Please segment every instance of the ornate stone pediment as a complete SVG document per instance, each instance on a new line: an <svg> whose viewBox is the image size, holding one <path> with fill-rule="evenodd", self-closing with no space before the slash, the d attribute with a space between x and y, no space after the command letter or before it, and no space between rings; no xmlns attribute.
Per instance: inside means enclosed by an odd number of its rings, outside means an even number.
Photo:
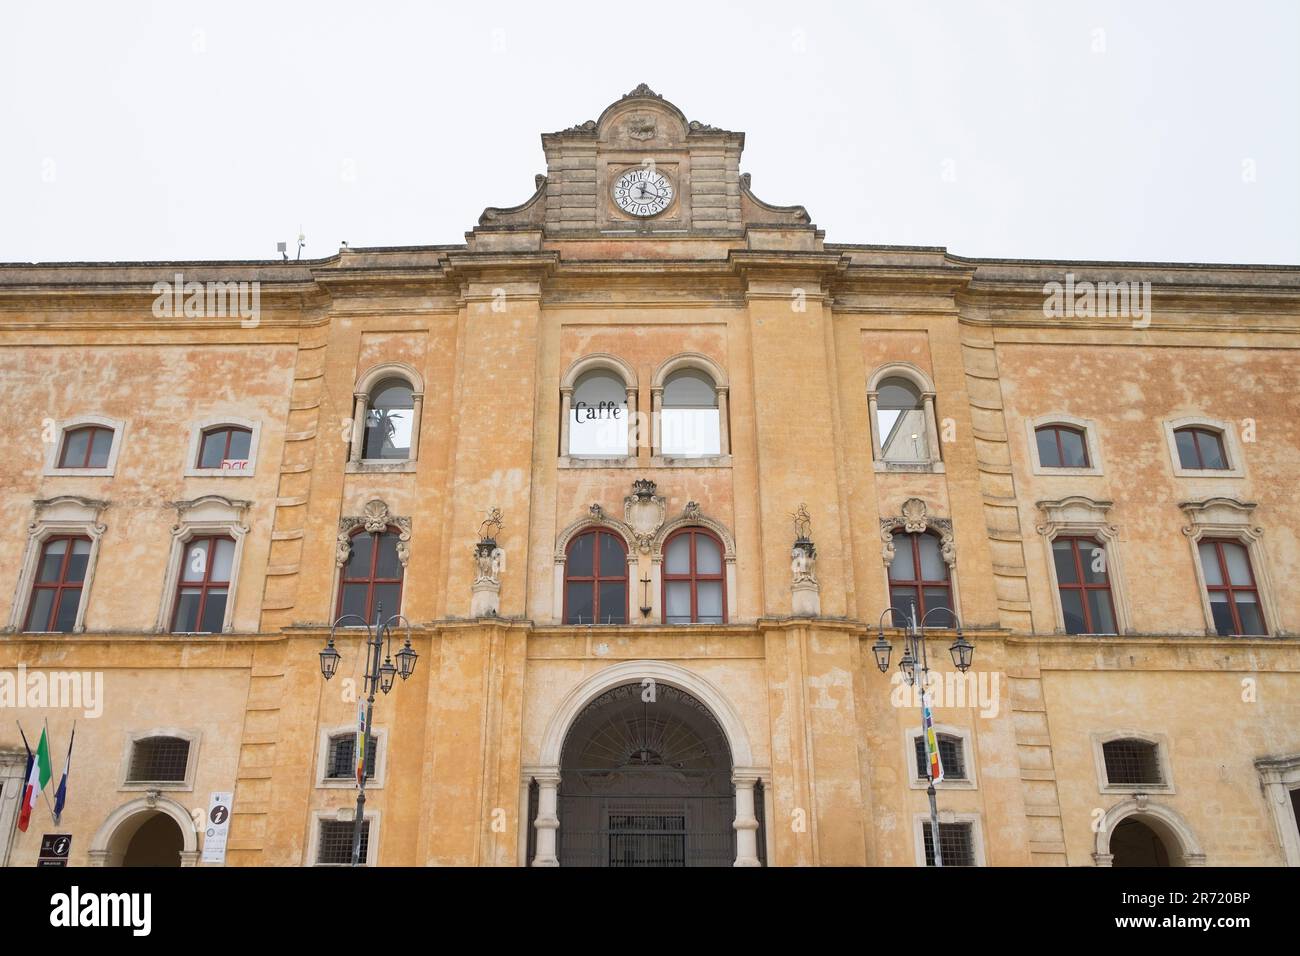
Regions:
<svg viewBox="0 0 1300 956"><path fill-rule="evenodd" d="M380 499L373 499L365 504L362 515L340 517L336 548L336 565L342 567L351 556L351 538L355 532L362 530L368 533L381 533L391 526L396 527L400 533L396 549L399 561L405 568L409 559L409 544L411 536L411 518L392 515L386 503Z"/></svg>
<svg viewBox="0 0 1300 956"><path fill-rule="evenodd" d="M1108 517L1112 502L1094 500L1080 494L1057 500L1047 500L1035 502L1044 520L1035 527L1038 533L1051 537L1061 530L1083 530L1097 533L1112 539L1117 536L1117 529L1109 522Z"/></svg>
<svg viewBox="0 0 1300 956"><path fill-rule="evenodd" d="M940 536L941 553L945 562L950 566L955 565L955 545L951 519L934 517L929 514L927 504L920 498L911 498L904 501L900 515L880 519L882 545L882 556L885 564L889 565L896 554L892 536L900 530L906 533L924 533L932 530Z"/></svg>

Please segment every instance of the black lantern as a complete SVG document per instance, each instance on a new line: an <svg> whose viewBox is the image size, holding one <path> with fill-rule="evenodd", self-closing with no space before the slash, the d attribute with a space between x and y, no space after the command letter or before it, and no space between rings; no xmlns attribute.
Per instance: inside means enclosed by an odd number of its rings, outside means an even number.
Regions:
<svg viewBox="0 0 1300 956"><path fill-rule="evenodd" d="M328 680L332 678L336 672L341 656L335 647L334 640L332 635L325 649L319 652L321 672L324 678Z"/></svg>
<svg viewBox="0 0 1300 956"><path fill-rule="evenodd" d="M878 634L878 638L872 647L872 651L875 657L877 665L881 673L887 673L889 666L889 661L892 649L892 645L884 639L883 630Z"/></svg>
<svg viewBox="0 0 1300 956"><path fill-rule="evenodd" d="M954 665L960 672L964 673L970 668L974 650L973 645L967 642L959 629L957 638L951 646L950 651Z"/></svg>
<svg viewBox="0 0 1300 956"><path fill-rule="evenodd" d="M388 694L392 689L397 670L396 666L393 663L390 655L379 668L380 688L384 694Z"/></svg>
<svg viewBox="0 0 1300 956"><path fill-rule="evenodd" d="M900 669L904 674L909 685L914 685L916 676L916 659L909 644L906 648L904 655L899 664Z"/></svg>
<svg viewBox="0 0 1300 956"><path fill-rule="evenodd" d="M407 638L404 646L396 655L399 673L404 681L412 675L418 656L411 646L410 639Z"/></svg>

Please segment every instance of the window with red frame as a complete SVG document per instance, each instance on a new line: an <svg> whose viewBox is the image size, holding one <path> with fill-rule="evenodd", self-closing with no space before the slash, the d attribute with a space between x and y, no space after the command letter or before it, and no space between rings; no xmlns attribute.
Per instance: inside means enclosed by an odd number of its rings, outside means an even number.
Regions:
<svg viewBox="0 0 1300 956"><path fill-rule="evenodd" d="M1178 429L1174 432L1181 468L1193 470L1227 470L1229 466L1221 434L1208 428L1190 427Z"/></svg>
<svg viewBox="0 0 1300 956"><path fill-rule="evenodd" d="M84 583L91 546L89 538L70 536L59 536L47 539L42 546L28 607L24 630L29 631L70 633L74 628Z"/></svg>
<svg viewBox="0 0 1300 956"><path fill-rule="evenodd" d="M1049 425L1038 428L1035 432L1040 465L1044 467L1059 468L1086 468L1090 467L1087 449L1086 436L1082 430L1065 426Z"/></svg>
<svg viewBox="0 0 1300 956"><path fill-rule="evenodd" d="M235 540L222 536L202 536L192 538L184 547L171 629L173 633L221 633L223 627L230 588L235 548Z"/></svg>
<svg viewBox="0 0 1300 956"><path fill-rule="evenodd" d="M1116 630L1113 604L1106 564L1106 551L1102 544L1093 539L1084 537L1060 536L1051 542L1065 629L1069 634L1115 634Z"/></svg>
<svg viewBox="0 0 1300 956"><path fill-rule="evenodd" d="M252 434L250 429L234 426L221 426L205 430L203 434L196 467L203 469L220 469L225 461L247 461L249 454Z"/></svg>
<svg viewBox="0 0 1300 956"><path fill-rule="evenodd" d="M399 532L390 527L382 532L358 532L351 537L351 553L341 572L338 606L338 616L350 614L359 616L368 623L374 623L377 606L382 605L382 613L385 620L399 613L404 573L404 568L398 556Z"/></svg>
<svg viewBox="0 0 1300 956"><path fill-rule="evenodd" d="M1237 541L1222 539L1203 539L1197 544L1215 628L1219 635L1264 635L1268 633L1260 605L1258 589L1247 548Z"/></svg>
<svg viewBox="0 0 1300 956"><path fill-rule="evenodd" d="M76 468L97 469L107 467L114 433L111 428L99 426L85 426L65 431L58 464L59 468Z"/></svg>
<svg viewBox="0 0 1300 956"><path fill-rule="evenodd" d="M568 624L625 624L627 620L628 571L626 546L622 538L616 534L602 530L585 532L576 537L569 543L566 554L564 606L564 621Z"/></svg>
<svg viewBox="0 0 1300 956"><path fill-rule="evenodd" d="M706 623L726 623L726 593L722 543L713 533L701 528L686 528L673 533L665 542L663 568L663 602L665 622L671 624Z"/></svg>
<svg viewBox="0 0 1300 956"><path fill-rule="evenodd" d="M951 583L948 566L943 557L939 539L931 533L905 533L893 535L895 553L889 567L890 603L894 609L893 620L895 626L902 627L910 624L913 607L918 623L924 620L927 625L939 627L952 627L956 621L952 614L937 613L927 619L925 615L939 607L952 611Z"/></svg>

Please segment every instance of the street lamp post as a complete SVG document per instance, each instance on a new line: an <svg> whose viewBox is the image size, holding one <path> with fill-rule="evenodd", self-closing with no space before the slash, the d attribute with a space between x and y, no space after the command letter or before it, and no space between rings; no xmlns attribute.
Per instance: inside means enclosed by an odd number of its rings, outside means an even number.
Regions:
<svg viewBox="0 0 1300 956"><path fill-rule="evenodd" d="M963 636L961 623L951 609L939 607L932 608L918 621L916 615L916 605L908 606L908 620L903 633L903 657L898 664L909 686L916 684L918 663L920 667L922 723L922 732L927 741L927 756L929 728L926 724L926 695L929 675L928 656L925 636L926 618L935 611L945 611L952 619L956 628L956 638L950 649L954 666L963 674L969 669L974 648ZM934 774L931 762L926 759L927 791L930 810L932 843L936 867L943 867ZM885 639L883 621L885 614L898 613L892 606L885 609L878 622L878 638L872 648L879 669L883 674L888 671L892 645Z"/></svg>
<svg viewBox="0 0 1300 956"><path fill-rule="evenodd" d="M359 626L343 623L351 618L366 630L366 662L365 673L366 709L358 744L358 793L354 820L351 865L359 866L365 800L369 742L373 723L373 713L377 688L387 695L392 689L395 676L400 675L405 682L413 672L419 654L411 647L409 623L398 614L384 620L381 602L376 605L376 619L374 627L358 615L350 614L339 617L332 625L327 645L319 654L322 675L328 682L336 672L341 656L335 646L335 632L341 626ZM392 632L394 622L400 622L407 628L404 646L397 653L394 665L392 650ZM379 660L387 639L387 651L382 665Z"/></svg>

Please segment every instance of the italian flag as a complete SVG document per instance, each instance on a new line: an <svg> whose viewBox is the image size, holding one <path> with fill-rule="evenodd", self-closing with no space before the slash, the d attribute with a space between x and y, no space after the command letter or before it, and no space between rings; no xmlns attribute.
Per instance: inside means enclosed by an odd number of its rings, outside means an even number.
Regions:
<svg viewBox="0 0 1300 956"><path fill-rule="evenodd" d="M43 728L36 752L32 757L25 789L23 795L17 828L24 833L28 828L31 812L39 795L48 785L52 777L51 764L46 733Z"/></svg>

